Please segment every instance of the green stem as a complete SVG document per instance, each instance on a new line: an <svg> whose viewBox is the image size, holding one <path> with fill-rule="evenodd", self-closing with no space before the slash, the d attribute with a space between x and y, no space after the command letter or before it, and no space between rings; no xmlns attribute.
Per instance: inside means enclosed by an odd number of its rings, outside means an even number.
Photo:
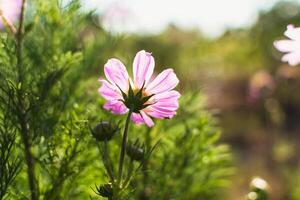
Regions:
<svg viewBox="0 0 300 200"><path fill-rule="evenodd" d="M133 161L134 162L131 158L129 163L127 177L125 180L123 184L123 186L125 189L128 185L132 177L132 174L134 165Z"/></svg>
<svg viewBox="0 0 300 200"><path fill-rule="evenodd" d="M22 58L23 40L23 36L24 30L23 32L24 26L23 28L24 20L25 8L26 0L23 0L21 10L20 18L19 22L19 26L16 35L16 50L17 64L19 83L22 83L23 81L23 62Z"/></svg>
<svg viewBox="0 0 300 200"><path fill-rule="evenodd" d="M104 165L105 167L111 182L112 184L114 181L114 177L111 163L109 161L108 147L108 143L105 139L104 144L104 150L103 155Z"/></svg>
<svg viewBox="0 0 300 200"><path fill-rule="evenodd" d="M31 199L33 200L37 200L38 198L38 194L37 185L35 177L35 170L34 159L31 150L31 145L28 138L28 129L27 129L23 119L21 119L21 128L23 144L25 148L25 155L27 167L27 172L29 185L31 193Z"/></svg>
<svg viewBox="0 0 300 200"><path fill-rule="evenodd" d="M142 166L144 178L143 177L144 181L144 188L146 188L148 180L148 159L145 159L143 164ZM151 138L150 133L151 135L151 129L147 129L147 131L145 135L145 139L146 151L150 151L151 147Z"/></svg>
<svg viewBox="0 0 300 200"><path fill-rule="evenodd" d="M23 76L24 71L22 51L23 50L24 26L24 22L25 8L26 0L22 0L22 4L18 30L17 30L16 34L16 57L17 61L18 79L18 85L21 84L21 86L18 90L17 94L18 94L19 109L19 113L18 115L19 119L19 123L21 127L21 136L25 151L24 151L27 167L27 173L28 179L31 195L31 200L38 200L38 185L36 181L35 175L35 171L34 158L31 151L31 144L29 132L27 116L25 103L24 98L23 84L24 80Z"/></svg>
<svg viewBox="0 0 300 200"><path fill-rule="evenodd" d="M129 128L130 118L132 113L132 109L129 109L129 113L128 113L126 121L124 130L122 143L119 162L118 180L118 185L121 186L121 181L123 173L123 167L125 156L125 154L127 142L128 128Z"/></svg>

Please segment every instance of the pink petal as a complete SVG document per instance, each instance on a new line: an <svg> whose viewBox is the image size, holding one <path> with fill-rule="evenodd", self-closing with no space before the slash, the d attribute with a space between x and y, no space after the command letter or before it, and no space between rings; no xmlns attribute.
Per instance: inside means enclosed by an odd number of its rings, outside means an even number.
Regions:
<svg viewBox="0 0 300 200"><path fill-rule="evenodd" d="M174 69L166 69L157 76L153 81L149 83L146 89L146 92L150 94L156 94L161 93L172 90L172 89L176 87L179 82L179 81L176 75L173 70Z"/></svg>
<svg viewBox="0 0 300 200"><path fill-rule="evenodd" d="M154 122L153 121L144 111L140 111L142 117L145 123L148 127L150 127L154 126Z"/></svg>
<svg viewBox="0 0 300 200"><path fill-rule="evenodd" d="M128 73L125 67L121 61L113 58L114 59L109 59L107 63L105 64L104 69L105 74L107 79L114 85L118 86L123 92L127 92L129 87L129 78Z"/></svg>
<svg viewBox="0 0 300 200"><path fill-rule="evenodd" d="M144 124L144 121L140 113L132 113L131 118L132 121L137 124Z"/></svg>
<svg viewBox="0 0 300 200"><path fill-rule="evenodd" d="M149 127L150 127L154 126L154 122L153 121L144 111L140 111L140 113L134 113L131 115L131 119L134 123L139 124L145 124Z"/></svg>
<svg viewBox="0 0 300 200"><path fill-rule="evenodd" d="M176 107L168 107L158 106L154 105L154 106L149 107L149 111L153 111L158 112L162 114L165 114L167 118L168 117L171 115L173 115L177 113L175 112L178 108L178 106Z"/></svg>
<svg viewBox="0 0 300 200"><path fill-rule="evenodd" d="M176 111L173 111L158 107L150 106L149 107L148 106L146 110L145 108L145 112L152 117L160 119L171 118L176 115Z"/></svg>
<svg viewBox="0 0 300 200"><path fill-rule="evenodd" d="M109 101L104 104L103 108L107 110L111 110L114 114L126 114L124 113L128 112L128 108L123 104L124 103L118 100L111 100L113 101Z"/></svg>
<svg viewBox="0 0 300 200"><path fill-rule="evenodd" d="M152 102L156 102L152 105L150 106L154 107L159 107L167 109L173 111L177 110L179 106L178 100L180 96L180 95L177 91L171 90L173 91L170 91L158 94L153 97L154 98Z"/></svg>
<svg viewBox="0 0 300 200"><path fill-rule="evenodd" d="M170 100L178 100L180 97L181 96L180 93L174 90L170 90L172 91L169 91L162 93L157 94L152 97L155 99L155 101Z"/></svg>
<svg viewBox="0 0 300 200"><path fill-rule="evenodd" d="M284 62L288 62L290 65L294 66L300 63L300 52L298 51L299 52L294 52L286 54L282 57L282 61Z"/></svg>
<svg viewBox="0 0 300 200"><path fill-rule="evenodd" d="M143 50L139 52L138 52L135 57L134 59L133 66L133 71L134 83L135 87L140 88L142 87L145 82L145 86L146 86L150 79L153 73L154 68L155 64L154 59L151 54Z"/></svg>
<svg viewBox="0 0 300 200"><path fill-rule="evenodd" d="M294 27L294 25L289 25L288 24L287 29L284 34L288 37L293 40L300 40L300 28L298 27Z"/></svg>
<svg viewBox="0 0 300 200"><path fill-rule="evenodd" d="M119 100L123 98L119 91L119 89L115 86L109 83L105 80L101 79L103 80L99 80L102 84L103 85L99 88L98 92L107 100Z"/></svg>
<svg viewBox="0 0 300 200"><path fill-rule="evenodd" d="M155 102L154 104L149 106L145 109L144 109L146 113L152 117L161 119L166 118L172 118L175 114L176 116L176 111L178 108L179 107L178 100L180 96L180 94L176 91L170 91L162 93L154 96L154 100Z"/></svg>
<svg viewBox="0 0 300 200"><path fill-rule="evenodd" d="M150 106L153 108L159 108L169 111L174 111L178 109L179 105L178 101L170 102L164 101L166 102L158 102L153 105Z"/></svg>
<svg viewBox="0 0 300 200"><path fill-rule="evenodd" d="M276 41L275 40L274 45L279 51L284 52L289 52L297 50L299 51L300 49L300 41L286 40L278 40L280 41Z"/></svg>

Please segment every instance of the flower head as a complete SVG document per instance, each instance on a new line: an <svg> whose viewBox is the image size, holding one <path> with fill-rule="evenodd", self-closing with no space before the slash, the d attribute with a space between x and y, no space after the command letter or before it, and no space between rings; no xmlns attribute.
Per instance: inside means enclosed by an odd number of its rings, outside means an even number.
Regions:
<svg viewBox="0 0 300 200"><path fill-rule="evenodd" d="M18 18L20 14L21 10L22 2L22 0L0 0L0 28L3 28L4 26L4 24L2 16L11 23L15 22Z"/></svg>
<svg viewBox="0 0 300 200"><path fill-rule="evenodd" d="M115 114L126 114L130 108L132 112L131 119L132 121L138 124L145 124L150 127L154 125L153 121L151 117L160 119L171 118L175 115L178 107L178 100L180 95L177 91L173 90L177 85L180 82L172 69L166 69L153 79L152 78L155 63L151 54L143 50L136 54L133 64L133 81L129 76L124 64L120 60L113 58L108 60L104 67L104 72L107 80L101 79L98 80L103 84L99 89L99 92L107 101L104 106L105 110L110 110Z"/></svg>
<svg viewBox="0 0 300 200"><path fill-rule="evenodd" d="M252 179L250 186L254 188L257 188L263 190L267 190L269 186L267 182L263 179L259 177L256 177Z"/></svg>
<svg viewBox="0 0 300 200"><path fill-rule="evenodd" d="M274 46L280 51L286 53L282 58L283 63L284 62L288 62L289 64L294 66L300 63L300 28L298 27L294 27L293 25L289 25L288 24L287 29L284 33L284 35L288 37L290 39L285 39L276 41L274 42Z"/></svg>

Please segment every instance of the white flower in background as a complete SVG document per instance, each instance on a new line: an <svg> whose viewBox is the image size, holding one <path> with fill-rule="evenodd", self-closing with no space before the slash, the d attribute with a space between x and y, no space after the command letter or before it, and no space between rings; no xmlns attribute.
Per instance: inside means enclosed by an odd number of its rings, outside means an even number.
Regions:
<svg viewBox="0 0 300 200"><path fill-rule="evenodd" d="M257 188L263 190L267 190L269 187L268 183L263 179L259 177L254 177L256 178L253 178L250 185L255 188Z"/></svg>
<svg viewBox="0 0 300 200"><path fill-rule="evenodd" d="M277 47L275 48L281 52L286 53L282 58L281 60L284 62L288 62L290 65L294 66L299 64L300 62L300 28L298 27L294 27L294 25L289 25L288 24L287 29L284 33L285 36L289 38L287 39L279 40L274 42L274 46Z"/></svg>

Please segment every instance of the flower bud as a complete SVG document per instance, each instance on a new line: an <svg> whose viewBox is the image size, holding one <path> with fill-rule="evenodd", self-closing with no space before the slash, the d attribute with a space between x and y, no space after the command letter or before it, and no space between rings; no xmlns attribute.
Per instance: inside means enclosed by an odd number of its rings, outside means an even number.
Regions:
<svg viewBox="0 0 300 200"><path fill-rule="evenodd" d="M104 184L102 185L98 188L97 189L98 194L103 197L112 197L113 195L113 189L111 183L107 183L109 184Z"/></svg>
<svg viewBox="0 0 300 200"><path fill-rule="evenodd" d="M106 121L102 121L92 130L91 131L92 134L96 140L101 142L104 141L109 141L114 135L118 130L119 132L119 127L117 125L113 125L112 123Z"/></svg>
<svg viewBox="0 0 300 200"><path fill-rule="evenodd" d="M138 161L142 161L144 158L144 153L145 153L144 149L144 145L140 145L138 140L133 144L129 144L126 149L126 152L129 157L133 160Z"/></svg>

